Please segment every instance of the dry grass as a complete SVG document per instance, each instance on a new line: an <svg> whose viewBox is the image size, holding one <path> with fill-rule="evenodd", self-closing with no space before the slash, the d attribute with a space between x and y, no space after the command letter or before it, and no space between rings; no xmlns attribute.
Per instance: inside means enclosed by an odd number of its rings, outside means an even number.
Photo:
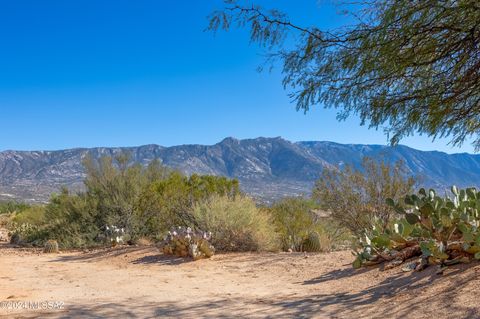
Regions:
<svg viewBox="0 0 480 319"><path fill-rule="evenodd" d="M279 246L279 241L270 217L266 211L257 208L253 200L246 197L238 196L234 199L218 196L213 196L208 200L196 205L193 211L193 215L200 228L205 231L211 231L213 235L211 242L217 250L224 251L269 251L278 250Z"/></svg>

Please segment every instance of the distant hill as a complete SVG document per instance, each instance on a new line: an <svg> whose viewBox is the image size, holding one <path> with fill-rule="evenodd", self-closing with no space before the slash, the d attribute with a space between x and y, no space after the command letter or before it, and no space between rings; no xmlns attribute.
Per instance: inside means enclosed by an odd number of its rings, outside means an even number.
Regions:
<svg viewBox="0 0 480 319"><path fill-rule="evenodd" d="M0 151L0 199L18 199L30 201L46 201L52 192L57 192L62 185L77 190L82 189L84 174L81 160L88 152L96 157L104 155L113 155L125 150L130 151L133 161L146 164L157 158L170 167L178 169L187 174L195 173L221 175L238 178L244 191L259 199L267 202L284 196L309 193L314 182L324 168L351 164L359 166L364 155L376 158L381 157L389 161L403 160L411 174L421 175L425 186L443 190L454 184L461 186L480 185L480 155L462 154L450 154L434 151L420 151L404 146L391 147L376 145L339 144L331 142L292 142L279 138L261 138L240 140L228 138L214 145L187 145L164 147L158 145L118 148L83 148L53 151Z"/></svg>

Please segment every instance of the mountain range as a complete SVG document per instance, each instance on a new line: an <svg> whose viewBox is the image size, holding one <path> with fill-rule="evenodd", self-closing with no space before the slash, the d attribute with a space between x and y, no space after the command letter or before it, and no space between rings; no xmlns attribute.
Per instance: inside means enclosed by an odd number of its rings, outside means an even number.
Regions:
<svg viewBox="0 0 480 319"><path fill-rule="evenodd" d="M81 148L53 151L0 151L0 199L11 199L38 202L47 201L51 194L64 186L74 190L81 190L83 186L84 171L82 165L82 160L89 152L93 157L110 156L126 151L130 153L133 161L146 164L155 159L159 159L164 165L180 170L186 174L194 173L220 175L238 179L245 192L266 203L285 196L308 194L323 168L341 167L348 164L359 167L363 157L382 158L390 162L403 160L409 173L421 177L422 186L443 190L454 184L462 187L480 185L480 155L464 153L451 154L435 151L422 151L401 145L394 147L378 145L340 144L332 142L313 141L291 142L281 138L261 138L239 140L234 138L227 138L214 145L185 145L166 147L155 145L147 145L135 147L115 147Z"/></svg>

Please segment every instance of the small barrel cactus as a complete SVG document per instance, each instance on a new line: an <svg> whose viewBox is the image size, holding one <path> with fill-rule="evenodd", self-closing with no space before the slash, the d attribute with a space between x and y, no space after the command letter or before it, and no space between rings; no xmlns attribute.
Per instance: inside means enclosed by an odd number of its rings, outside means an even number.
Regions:
<svg viewBox="0 0 480 319"><path fill-rule="evenodd" d="M310 232L303 242L303 251L308 252L321 252L322 250L321 235L317 232Z"/></svg>
<svg viewBox="0 0 480 319"><path fill-rule="evenodd" d="M13 233L10 238L10 244L17 245L18 245L22 242L21 235L18 233Z"/></svg>
<svg viewBox="0 0 480 319"><path fill-rule="evenodd" d="M206 240L201 240L199 244L199 250L205 257L209 258L213 256L215 252L215 248Z"/></svg>
<svg viewBox="0 0 480 319"><path fill-rule="evenodd" d="M45 243L44 248L44 253L58 253L59 251L59 246L57 241L55 240L49 240Z"/></svg>

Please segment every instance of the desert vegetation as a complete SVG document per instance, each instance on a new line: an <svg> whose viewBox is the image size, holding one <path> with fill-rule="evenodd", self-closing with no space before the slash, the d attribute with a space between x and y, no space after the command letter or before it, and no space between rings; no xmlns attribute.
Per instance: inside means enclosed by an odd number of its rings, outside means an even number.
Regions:
<svg viewBox="0 0 480 319"><path fill-rule="evenodd" d="M177 171L171 170L154 161L145 167L130 162L128 154L122 154L115 158L104 157L97 160L87 157L84 162L86 173L85 192L73 193L66 189L53 196L47 205L28 205L5 203L5 216L9 216L7 225L11 233L11 243L42 247L51 240L57 241L60 248L65 249L109 246L113 244L135 244L142 240L161 244L165 238L172 235L172 229L191 229L192 233L199 232L211 233L208 242L218 251L329 251L344 245L350 233L333 218L319 218L316 212L319 206L312 198L287 198L269 207L256 202L241 192L238 181L223 177L195 175L186 176Z"/></svg>
<svg viewBox="0 0 480 319"><path fill-rule="evenodd" d="M11 202L1 204L3 222L11 232L11 244L44 247L48 252L74 248L105 247L127 244L134 245L142 241L157 243L163 253L196 259L213 256L214 252L282 251L299 252L326 252L338 249L352 249L356 257L353 266L357 268L386 262L386 268L397 266L414 257L419 257L406 266L410 270L423 270L429 265L439 265L440 269L453 264L469 262L473 259L480 259L479 210L479 192L473 188L462 190L452 187L451 194L440 198L434 190L419 189L415 194L418 178L407 173L402 162L390 164L382 160L365 159L360 167L347 166L325 169L315 184L311 197L297 197L285 198L268 207L258 203L241 192L239 182L222 177L195 175L187 176L163 166L157 161L153 161L146 167L131 162L127 153L114 158L104 157L97 160L87 157L84 162L86 172L85 191L73 194L66 189L53 196L47 205L29 205Z"/></svg>
<svg viewBox="0 0 480 319"><path fill-rule="evenodd" d="M479 63L478 52L480 37L478 25L480 10L476 1L378 1L359 1L352 9L349 3L343 3L353 19L354 24L331 30L296 24L284 13L276 9L267 10L257 5L248 6L241 1L227 1L224 9L211 13L209 28L212 32L225 31L238 27L250 29L250 40L264 46L269 52L269 61L281 62L285 88L291 89L291 96L297 108L306 111L319 105L338 108L338 119L345 119L352 114L359 115L362 123L374 128L382 127L388 134L391 144L395 145L403 138L414 133L426 134L431 137L449 137L451 145L461 145L467 138L474 137L473 144L478 150ZM391 267L415 256L423 257L412 269L421 270L429 264L447 265L470 260L479 256L477 249L478 208L477 203L478 191L474 188L459 190L453 185L451 194L440 197L435 190L415 187L414 178L402 169L402 164L398 163L393 167L367 159L360 170L350 167L342 169L325 169L313 192L313 196L324 209L328 209L338 224L349 230L356 239L357 255L354 267L387 261Z"/></svg>
<svg viewBox="0 0 480 319"><path fill-rule="evenodd" d="M42 206L10 202L0 203L0 223L8 229L12 247L31 247L35 249L20 250L30 261L60 265L61 271L26 265L9 256L11 247L5 247L8 272L0 274L13 289L23 289L33 295L28 286L39 282L53 291L52 278L61 283L74 282L69 262L77 261L83 279L91 285L88 290L79 283L62 291L87 300L100 291L102 296L122 299L124 307L115 313L128 313L130 302L151 295L139 308L154 309L158 304L159 289L170 288L161 292L165 308L156 308L154 314L196 317L198 311L215 316L220 308L225 311L220 316L252 316L251 308L265 310L259 316L315 316L321 311L332 317L430 317L434 316L480 318L477 296L480 253L480 191L473 187L461 189L455 186L443 195L441 190L422 188L421 179L392 158L365 158L360 166L318 162L318 178L310 194L300 197L286 197L270 205L264 205L243 193L237 180L224 177L183 173L166 167L156 160L144 165L133 162L126 152L113 157L85 157L84 191L75 193L65 187ZM251 42L260 45L266 52L268 67L281 65L283 83L297 109L306 112L313 107L336 108L339 121L355 114L363 126L384 130L391 145L396 145L404 138L418 133L433 138L446 138L456 147L469 140L475 149L480 151L480 8L478 0L441 1L375 0L344 3L350 24L328 29L297 24L278 9L267 10L248 1L225 0L224 8L211 13L207 29L213 32L228 31L236 27L249 29ZM127 299L124 292L100 285L106 279L138 290ZM153 253L129 249L154 242ZM304 166L294 164L284 169L293 175ZM29 281L11 279L13 273L27 276L33 271ZM265 149L268 155L281 157L286 154ZM1 286L0 291L9 299L17 299ZM441 279L441 286L434 289L428 285ZM453 268L455 276L438 276ZM255 290L251 295L245 294L249 287Z"/></svg>
<svg viewBox="0 0 480 319"><path fill-rule="evenodd" d="M305 252L326 252L339 249L353 249L356 256L353 266L358 267L386 262L390 265L398 265L411 257L422 256L412 269L422 270L429 264L445 265L469 261L480 253L478 248L476 200L477 192L473 189L461 190L451 189L455 197L442 199L432 190L420 189L419 195L412 195L418 179L408 174L401 162L393 164L366 158L360 167L343 166L324 170L315 184L311 197L295 197L285 198L268 207L261 205L241 192L239 182L222 177L194 175L187 176L163 166L155 160L146 167L131 162L127 153L114 158L103 157L97 160L87 157L84 163L87 174L84 192L73 194L66 189L52 197L48 204L41 206L7 203L3 204L12 244L45 247L45 251L63 249L114 246L124 244L134 245L142 241L157 243L163 253L196 259L212 256L214 252L278 251Z"/></svg>

